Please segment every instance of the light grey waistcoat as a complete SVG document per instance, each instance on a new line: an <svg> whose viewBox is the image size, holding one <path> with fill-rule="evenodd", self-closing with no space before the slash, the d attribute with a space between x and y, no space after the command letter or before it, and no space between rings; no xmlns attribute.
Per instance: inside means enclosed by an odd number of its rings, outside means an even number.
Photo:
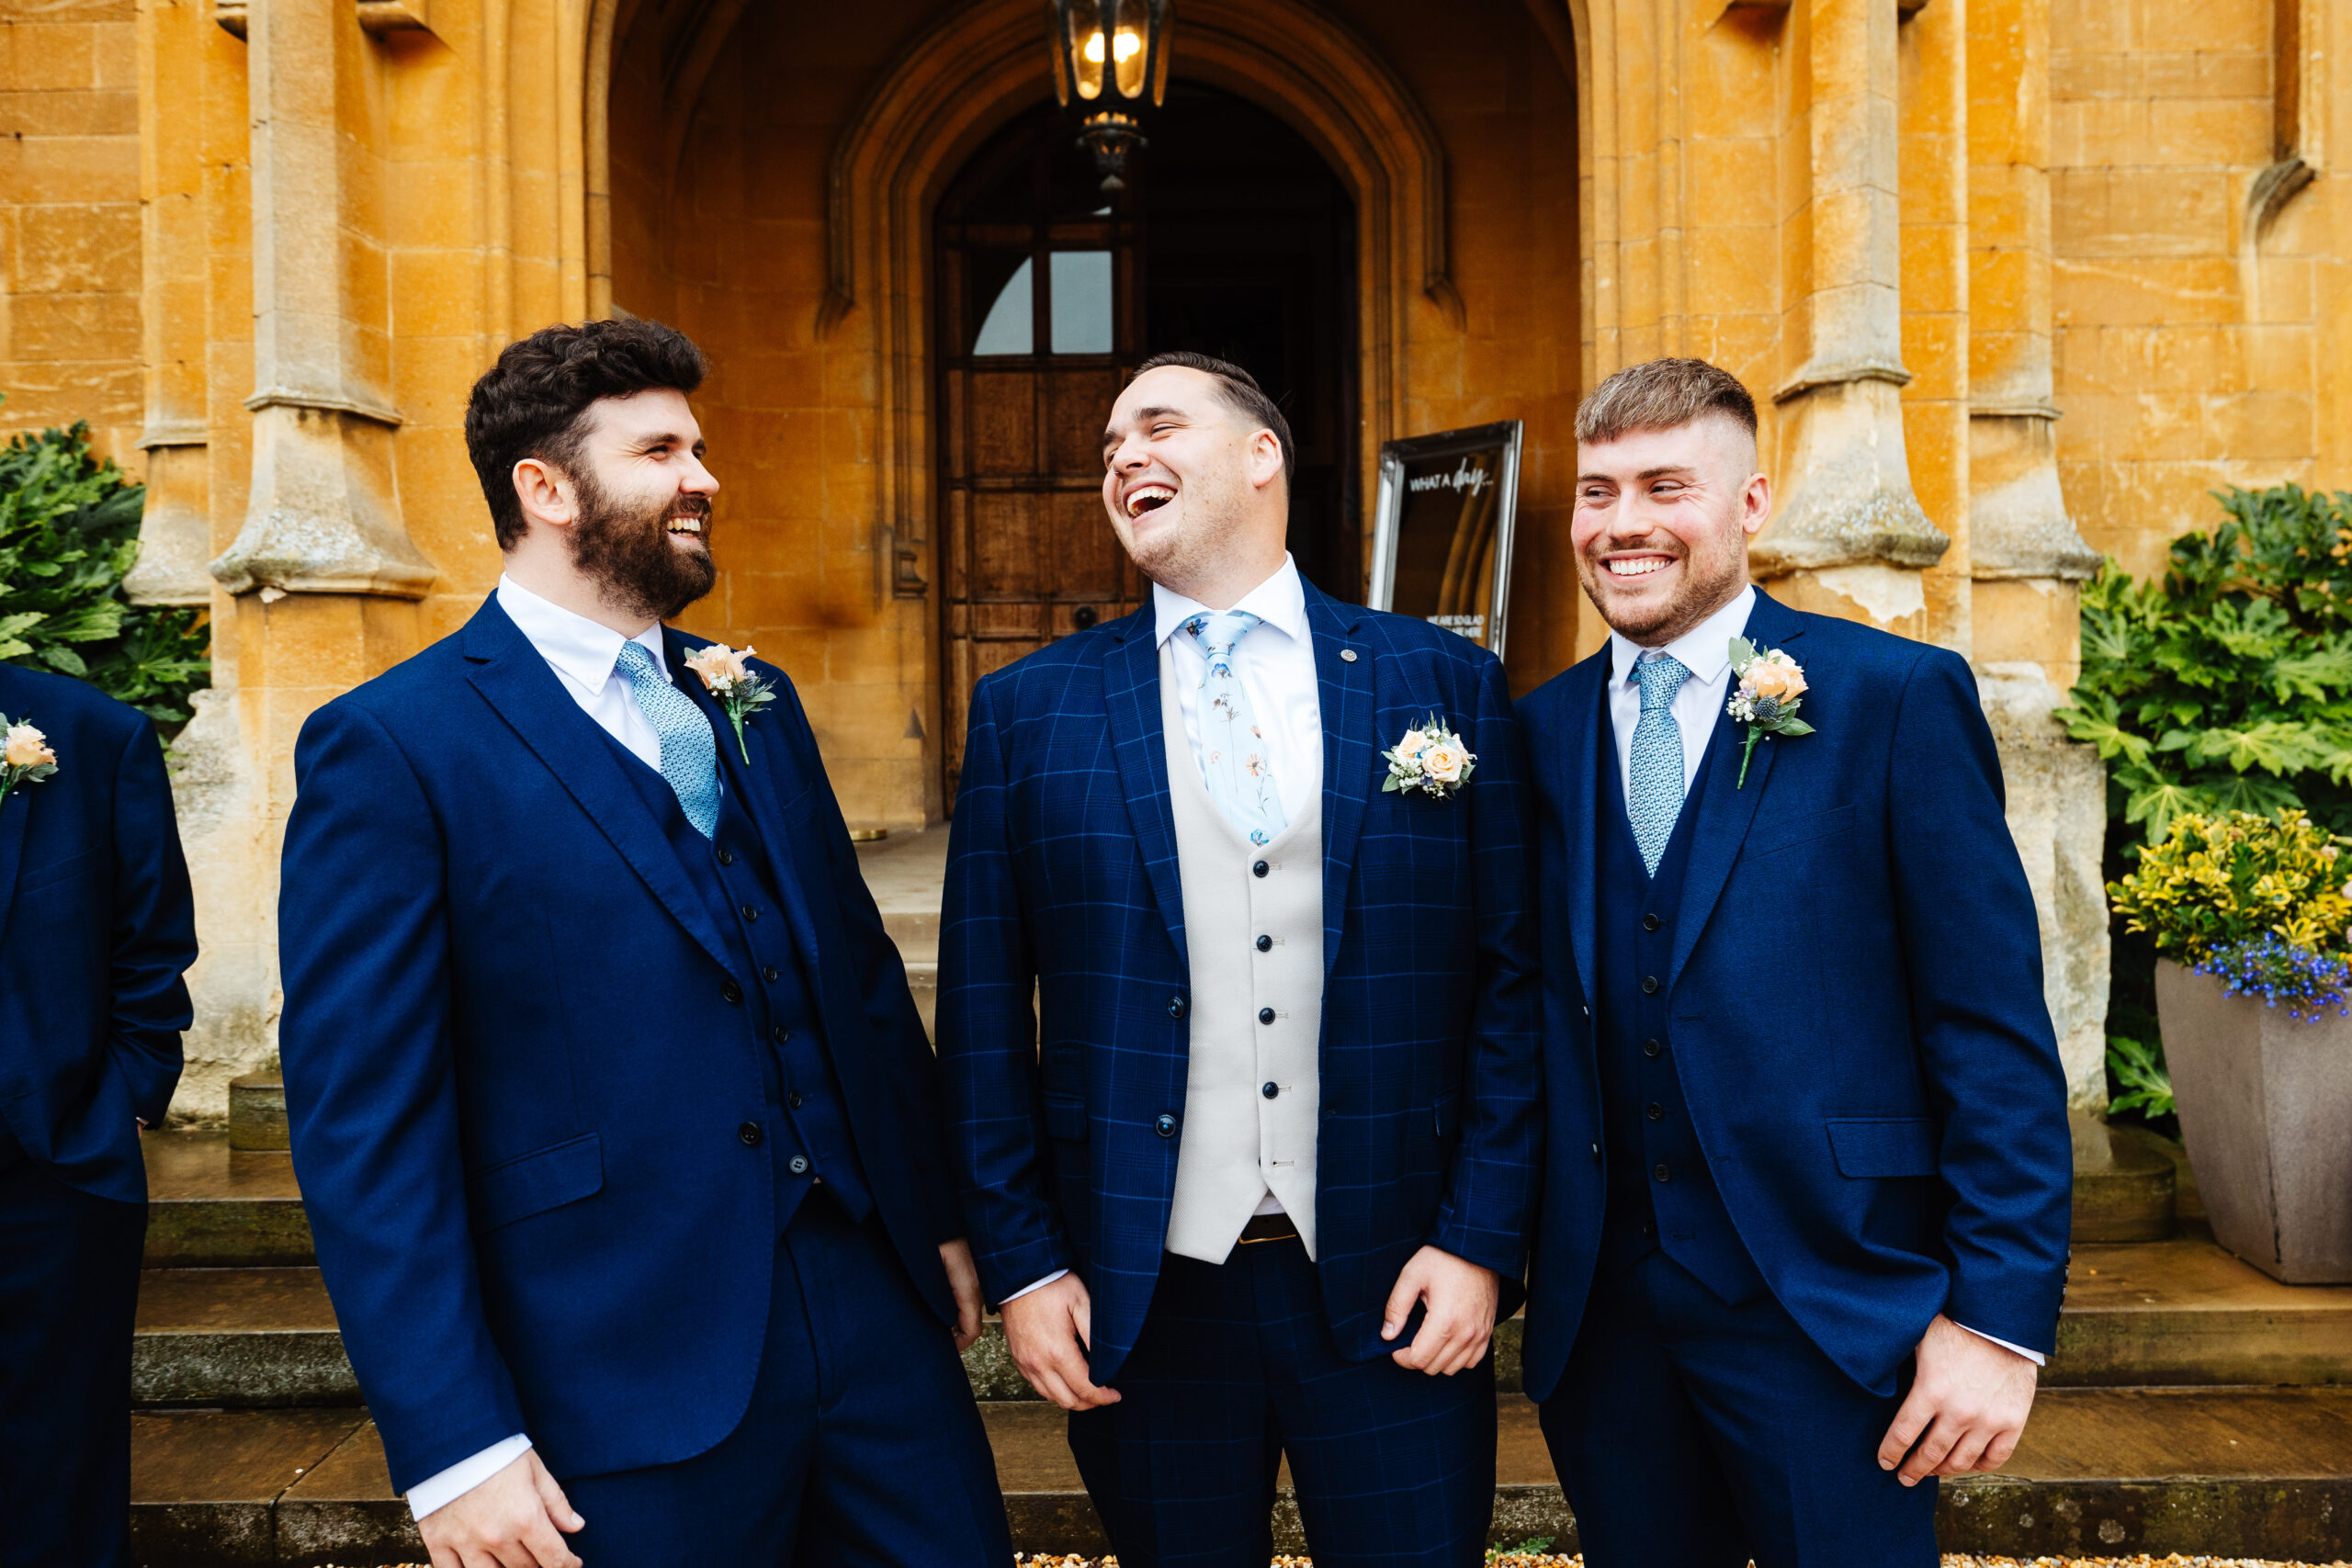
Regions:
<svg viewBox="0 0 2352 1568"><path fill-rule="evenodd" d="M1317 1255L1315 1212L1323 975L1323 861L1319 782L1305 812L1268 847L1253 847L1211 802L1185 733L1170 650L1160 652L1162 714L1190 971L1189 1055L1186 1107L1165 1249L1182 1256L1222 1264L1270 1190L1296 1225L1310 1258ZM1263 859L1268 875L1253 875L1252 865ZM1268 952L1256 948L1261 934L1272 939ZM1259 1021L1265 1008L1272 1009L1272 1023Z"/></svg>

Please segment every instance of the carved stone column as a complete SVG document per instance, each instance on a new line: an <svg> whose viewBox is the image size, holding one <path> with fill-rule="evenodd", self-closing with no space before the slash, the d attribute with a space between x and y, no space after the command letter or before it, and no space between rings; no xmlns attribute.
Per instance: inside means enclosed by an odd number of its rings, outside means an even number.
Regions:
<svg viewBox="0 0 2352 1568"><path fill-rule="evenodd" d="M1813 0L1792 8L1803 92L1810 201L1796 219L1801 288L1790 316L1792 338L1806 356L1775 391L1782 424L1781 506L1751 555L1756 570L1783 597L1801 607L1851 616L1857 605L1874 623L1915 636L1924 631L1925 596L1918 571L1940 559L1951 540L1930 522L1912 491L1899 392L1910 378L1901 355L1900 219L1898 197L1897 8L1884 0Z"/></svg>

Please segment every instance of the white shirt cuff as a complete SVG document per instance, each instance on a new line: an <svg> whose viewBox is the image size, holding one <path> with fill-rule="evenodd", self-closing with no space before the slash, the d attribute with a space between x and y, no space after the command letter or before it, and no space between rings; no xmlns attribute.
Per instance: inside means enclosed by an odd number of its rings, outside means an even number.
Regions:
<svg viewBox="0 0 2352 1568"><path fill-rule="evenodd" d="M1957 1325L1965 1331L2028 1359L2040 1368L2046 1365L2046 1358L2041 1354L1961 1324Z"/></svg>
<svg viewBox="0 0 2352 1568"><path fill-rule="evenodd" d="M1003 1300L1008 1303L1031 1293L1065 1277L1069 1271L1066 1269L1057 1270L1008 1295Z"/></svg>
<svg viewBox="0 0 2352 1568"><path fill-rule="evenodd" d="M407 1496L414 1518L419 1520L483 1483L534 1447L526 1435L515 1434L434 1475L409 1491Z"/></svg>

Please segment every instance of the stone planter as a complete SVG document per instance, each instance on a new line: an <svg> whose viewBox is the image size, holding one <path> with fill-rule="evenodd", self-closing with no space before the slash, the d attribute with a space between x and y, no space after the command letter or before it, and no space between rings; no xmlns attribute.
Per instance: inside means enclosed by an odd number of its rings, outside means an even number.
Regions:
<svg viewBox="0 0 2352 1568"><path fill-rule="evenodd" d="M2330 1018L2301 1024L2252 998L2227 995L2219 980L2159 960L2156 977L2158 1010L2182 1135L2217 1241L2237 1256L2286 1283L2352 1282L2352 1020Z"/></svg>

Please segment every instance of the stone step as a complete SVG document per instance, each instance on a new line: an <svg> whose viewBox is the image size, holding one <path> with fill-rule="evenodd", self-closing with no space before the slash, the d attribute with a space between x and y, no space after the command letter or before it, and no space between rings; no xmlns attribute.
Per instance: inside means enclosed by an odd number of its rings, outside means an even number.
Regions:
<svg viewBox="0 0 2352 1568"><path fill-rule="evenodd" d="M2283 1285L2204 1239L2185 1238L2167 1242L2075 1247L2068 1294L2059 1325L2058 1352L2044 1377L2045 1386L2338 1384L2352 1382L2352 1286Z"/></svg>
<svg viewBox="0 0 2352 1568"><path fill-rule="evenodd" d="M2163 1241L2174 1235L2177 1227L2177 1162L2172 1145L2145 1129L2127 1124L2109 1125L2091 1113L2076 1111L2070 1117L2075 1168L2071 1235L2075 1244Z"/></svg>
<svg viewBox="0 0 2352 1568"><path fill-rule="evenodd" d="M342 1343L334 1311L316 1268L177 1269L149 1269L142 1277L133 1344L132 1380L134 1406L199 1405L231 1408L358 1405L361 1394Z"/></svg>
<svg viewBox="0 0 2352 1568"><path fill-rule="evenodd" d="M1945 1484L1939 1504L1939 1533L1946 1551L2004 1554L2182 1552L2323 1562L2352 1554L2352 1390L2050 1390L2041 1397L2019 1450L2004 1473ZM379 1439L361 1411L287 1411L145 1413L133 1418L134 1559L153 1568L256 1563L362 1565L422 1562L421 1547L386 1472ZM1100 1553L1106 1545L1067 1447L1062 1413L1039 1404L993 1404L983 1408L1018 1551ZM1575 1550L1576 1529L1527 1400L1508 1394L1500 1400L1497 1497L1489 1541L1508 1545L1549 1535L1561 1551ZM1306 1548L1284 1472L1276 1514L1278 1551Z"/></svg>
<svg viewBox="0 0 2352 1568"><path fill-rule="evenodd" d="M284 1087L277 1071L245 1075L231 1081L229 1138L232 1151L283 1151L290 1147Z"/></svg>
<svg viewBox="0 0 2352 1568"><path fill-rule="evenodd" d="M313 1261L311 1236L288 1153L278 1151L233 1149L230 1134L214 1130L152 1134L141 1140L151 1190L145 1256L149 1267L232 1268L304 1265Z"/></svg>

